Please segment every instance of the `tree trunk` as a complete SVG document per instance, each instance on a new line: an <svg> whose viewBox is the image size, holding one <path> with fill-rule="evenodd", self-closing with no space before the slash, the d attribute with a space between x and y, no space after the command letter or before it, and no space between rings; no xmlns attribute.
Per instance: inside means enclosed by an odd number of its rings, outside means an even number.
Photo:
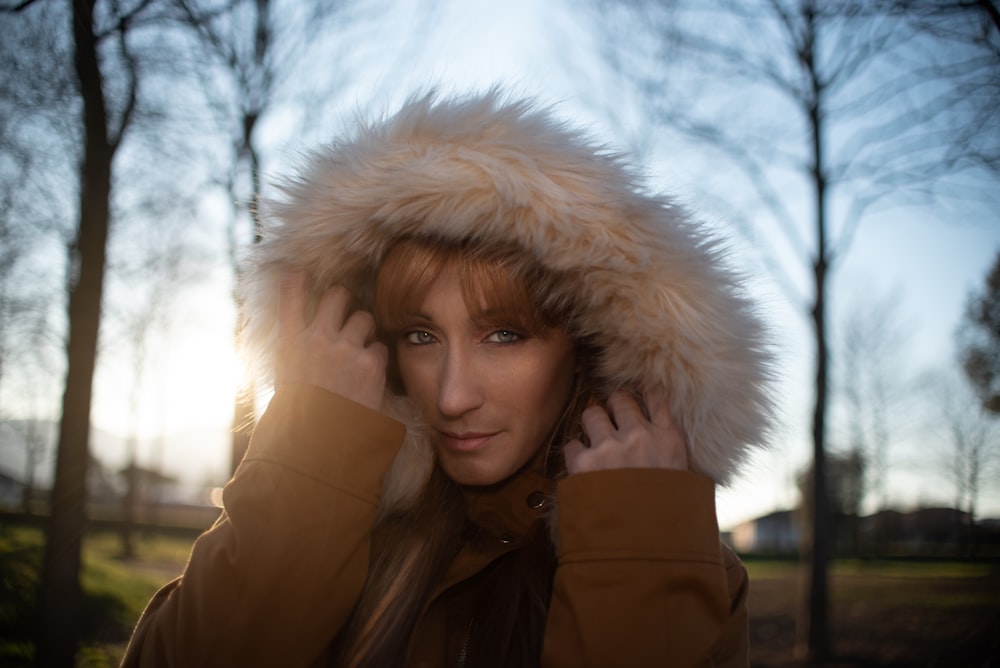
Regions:
<svg viewBox="0 0 1000 668"><path fill-rule="evenodd" d="M829 265L826 212L827 183L824 167L823 123L823 84L819 81L816 66L816 7L806 2L807 41L803 46L804 68L811 81L811 98L807 102L807 119L811 130L812 174L815 193L816 252L813 263L815 297L811 313L816 346L815 399L812 426L813 453L812 518L812 543L810 552L808 598L799 634L799 652L815 663L824 662L830 655L829 633L828 564L830 549L830 523L827 488L825 444L829 361L826 322L827 309L826 296Z"/></svg>
<svg viewBox="0 0 1000 668"><path fill-rule="evenodd" d="M811 512L812 538L809 565L809 580L807 610L804 621L805 627L800 633L800 644L804 644L802 653L811 661L820 662L829 657L828 572L830 524L826 484L825 427L827 392L828 351L826 338L825 301L826 262L820 258L814 267L816 279L816 298L812 313L815 333L816 353L816 391L812 430L813 446L813 476Z"/></svg>
<svg viewBox="0 0 1000 668"><path fill-rule="evenodd" d="M133 452L129 457L126 467L123 472L125 479L125 491L121 500L121 517L120 534L122 546L121 555L123 559L133 559L136 553L135 542L135 533L137 518L138 492L138 466Z"/></svg>
<svg viewBox="0 0 1000 668"><path fill-rule="evenodd" d="M37 418L30 418L26 426L25 433L26 459L21 503L22 511L25 515L31 515L33 511L33 505L35 494L35 474L40 451L40 444L43 438L38 433L39 427Z"/></svg>
<svg viewBox="0 0 1000 668"><path fill-rule="evenodd" d="M93 8L91 0L75 0L72 15L76 69L83 106L84 148L80 174L79 223L75 242L70 251L67 286L68 290L69 331L67 345L67 368L57 455L40 589L40 620L36 645L36 665L46 668L73 668L79 636L82 599L79 578L82 538L86 521L86 484L89 461L89 442L92 383L96 359L108 231L111 170L114 148L108 141L107 119L93 23Z"/></svg>

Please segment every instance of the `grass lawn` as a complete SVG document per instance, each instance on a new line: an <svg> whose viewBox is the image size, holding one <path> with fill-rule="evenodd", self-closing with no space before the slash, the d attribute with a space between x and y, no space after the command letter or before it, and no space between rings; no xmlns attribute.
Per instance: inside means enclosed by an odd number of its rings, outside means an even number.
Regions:
<svg viewBox="0 0 1000 668"><path fill-rule="evenodd" d="M136 559L126 561L121 558L121 541L117 534L109 532L94 532L84 537L82 585L85 594L84 609L85 626L82 630L83 645L78 655L77 667L97 668L118 666L131 629L149 598L164 583L181 572L194 537L146 536L136 541ZM18 525L0 524L0 666L13 668L31 665L34 654L33 641L37 608L35 599L44 546L43 532L38 528Z"/></svg>
<svg viewBox="0 0 1000 668"><path fill-rule="evenodd" d="M889 560L883 561L837 561L831 569L830 583L832 647L835 657L828 668L1000 666L1000 562L923 561ZM181 571L195 536L175 537L157 534L138 539L136 559L122 560L119 535L108 532L94 532L84 537L85 626L82 630L83 646L76 665L92 668L117 666L131 629L152 592ZM31 666L36 589L43 548L43 533L35 527L0 523L0 667ZM794 561L750 559L746 561L751 580L749 604L752 665L756 668L786 668L801 665L795 658L796 619L804 573Z"/></svg>
<svg viewBox="0 0 1000 668"><path fill-rule="evenodd" d="M845 667L981 667L1000 666L1000 562L978 562L887 560L857 561L837 561L831 569L829 583L831 646L834 657L828 666ZM795 658L796 618L802 588L806 585L803 570L793 563L747 560L751 581L750 602L752 663L757 668L770 668L802 665Z"/></svg>

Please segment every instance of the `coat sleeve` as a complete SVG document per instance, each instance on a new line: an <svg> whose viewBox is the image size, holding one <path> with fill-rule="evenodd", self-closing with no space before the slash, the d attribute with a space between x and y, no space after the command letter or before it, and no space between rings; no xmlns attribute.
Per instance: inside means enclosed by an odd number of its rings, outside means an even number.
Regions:
<svg viewBox="0 0 1000 668"><path fill-rule="evenodd" d="M225 510L219 521L196 541L183 575L166 586L153 597L136 626L122 665L129 668L273 665L307 666L319 657L349 616L363 585L368 566L370 537L382 478L406 435L403 425L355 403L313 387L291 386L279 388L256 428L248 453L223 495Z"/></svg>
<svg viewBox="0 0 1000 668"><path fill-rule="evenodd" d="M542 665L546 668L623 665L634 666L749 666L747 638L746 573L733 554L721 546L715 514L713 481L686 471L631 469L582 473L561 480L558 487L558 562L543 647Z"/></svg>

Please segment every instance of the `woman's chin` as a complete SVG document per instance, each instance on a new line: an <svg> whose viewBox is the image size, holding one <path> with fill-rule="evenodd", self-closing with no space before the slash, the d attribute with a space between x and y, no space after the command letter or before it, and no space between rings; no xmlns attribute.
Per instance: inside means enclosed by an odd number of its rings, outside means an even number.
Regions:
<svg viewBox="0 0 1000 668"><path fill-rule="evenodd" d="M439 458L442 468L449 479L461 486L480 487L494 485L510 477L514 471L484 461L480 458L471 456L463 457L446 456Z"/></svg>

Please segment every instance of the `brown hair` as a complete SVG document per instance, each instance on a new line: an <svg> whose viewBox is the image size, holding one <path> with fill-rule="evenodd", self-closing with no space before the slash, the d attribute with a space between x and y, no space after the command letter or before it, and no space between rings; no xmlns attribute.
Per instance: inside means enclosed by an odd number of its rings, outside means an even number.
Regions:
<svg viewBox="0 0 1000 668"><path fill-rule="evenodd" d="M457 265L467 307L474 317L486 317L521 327L538 334L567 324L568 318L565 307L551 304L540 288L544 283L542 271L535 263L525 260L523 252L509 251L487 252L465 244L444 243L410 238L397 243L383 259L376 278L374 305L375 318L384 331L391 332L403 326L407 316L415 312L427 290L446 265L453 263Z"/></svg>
<svg viewBox="0 0 1000 668"><path fill-rule="evenodd" d="M464 502L460 488L437 467L415 507L382 520L373 531L372 563L362 596L338 645L344 666L387 666L403 664L412 630L429 590L457 552L465 523ZM500 249L487 252L470 244L441 243L427 239L408 239L398 242L383 259L376 278L373 310L382 336L394 351L393 338L419 306L432 281L451 263L456 263L470 313L496 324L511 325L542 336L556 327L569 328L573 316L569 305L551 301L551 278L520 251ZM470 628L476 665L532 665L538 662L555 566L555 551L545 531L536 541L493 564L483 578L484 609L492 616ZM594 361L586 346L578 340L578 370L571 396L546 448L545 467L549 476L556 477L564 472L560 445L579 436L579 417L590 396L586 366ZM402 392L393 360L388 377L395 391Z"/></svg>

